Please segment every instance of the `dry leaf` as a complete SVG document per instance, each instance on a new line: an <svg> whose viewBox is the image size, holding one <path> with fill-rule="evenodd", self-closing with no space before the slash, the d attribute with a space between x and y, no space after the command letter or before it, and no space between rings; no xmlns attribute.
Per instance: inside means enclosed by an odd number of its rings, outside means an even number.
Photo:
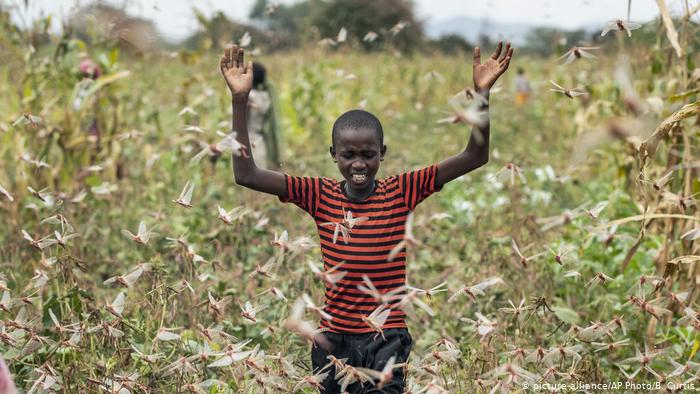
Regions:
<svg viewBox="0 0 700 394"><path fill-rule="evenodd" d="M657 0L657 4L659 8L661 15L663 21L666 29L666 35L676 52L677 57L681 58L683 54L682 53L682 49L678 41L678 34L673 24L673 22L666 5L665 0Z"/></svg>

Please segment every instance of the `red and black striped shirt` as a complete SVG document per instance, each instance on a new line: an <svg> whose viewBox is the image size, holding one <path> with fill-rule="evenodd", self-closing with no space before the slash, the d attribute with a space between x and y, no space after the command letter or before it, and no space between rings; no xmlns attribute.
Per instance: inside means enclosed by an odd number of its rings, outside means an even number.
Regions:
<svg viewBox="0 0 700 394"><path fill-rule="evenodd" d="M377 289L384 294L405 285L406 261L405 248L401 250L391 262L387 261L390 251L403 239L408 215L418 204L433 193L441 190L442 186L436 187L437 163L427 167L375 181L375 190L370 197L362 201L351 201L344 191L344 183L331 178L285 176L287 183L287 197L280 197L280 201L294 203L312 216L316 223L320 239L320 245L326 271L341 263L340 271L347 271L345 277L336 284L336 288L326 285L325 311L334 319L330 321L322 319L321 326L337 333L366 333L374 331L362 320L380 305L372 296L361 292L357 287L363 283L363 274L367 275ZM354 218L363 217L368 218L353 225L346 244L342 234L333 242L335 226L321 225L326 222L343 223L344 212L351 211ZM397 300L388 306L394 306L383 328L405 328L405 313L396 307Z"/></svg>

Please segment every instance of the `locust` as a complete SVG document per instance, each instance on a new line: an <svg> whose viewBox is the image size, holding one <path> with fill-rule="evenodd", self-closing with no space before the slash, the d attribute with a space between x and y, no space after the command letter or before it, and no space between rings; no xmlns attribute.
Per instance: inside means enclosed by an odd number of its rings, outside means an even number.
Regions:
<svg viewBox="0 0 700 394"><path fill-rule="evenodd" d="M570 99L574 99L576 97L589 94L583 90L579 88L565 88L561 86L550 79L550 83L555 87L550 89L550 91L564 94L564 95Z"/></svg>
<svg viewBox="0 0 700 394"><path fill-rule="evenodd" d="M194 184L189 181L187 181L180 195L177 199L172 201L181 206L187 208L192 208L192 196L194 188Z"/></svg>
<svg viewBox="0 0 700 394"><path fill-rule="evenodd" d="M121 233L128 237L133 241L138 244L147 245L150 239L155 233L153 232L154 226L149 229L146 226L145 221L140 221L138 229L137 234L132 234L129 230L123 229Z"/></svg>
<svg viewBox="0 0 700 394"><path fill-rule="evenodd" d="M477 296L484 296L485 294L484 290L492 286L499 284L506 284L500 277L492 277L485 280L474 285L469 286L463 285L448 298L448 302L454 302L460 295L464 294L470 297L474 301Z"/></svg>
<svg viewBox="0 0 700 394"><path fill-rule="evenodd" d="M334 289L338 288L336 284L346 276L347 271L338 271L343 266L344 262L338 264L333 266L329 269L323 271L316 266L311 260L307 260L307 264L311 270L315 277L325 282L327 286L332 287L330 288Z"/></svg>
<svg viewBox="0 0 700 394"><path fill-rule="evenodd" d="M599 49L599 47L585 46L573 46L563 55L556 60L565 60L564 65L569 64L576 60L584 58L594 59L598 57L589 52L590 51Z"/></svg>
<svg viewBox="0 0 700 394"><path fill-rule="evenodd" d="M381 304L371 313L368 316L362 317L362 321L366 323L372 330L377 332L374 337L375 339L380 334L385 341L386 337L384 336L383 327L391 312L391 309L386 306L385 304Z"/></svg>
<svg viewBox="0 0 700 394"><path fill-rule="evenodd" d="M626 33L629 38L632 34L631 31L642 27L642 24L634 22L627 21L625 22L620 19L616 19L608 22L608 23L601 32L601 36L605 36L608 32L613 31L618 31Z"/></svg>

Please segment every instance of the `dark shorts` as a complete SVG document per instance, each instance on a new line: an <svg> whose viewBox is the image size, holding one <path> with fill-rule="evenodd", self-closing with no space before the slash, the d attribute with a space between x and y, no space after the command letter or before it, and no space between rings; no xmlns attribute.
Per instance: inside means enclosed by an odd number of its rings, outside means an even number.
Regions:
<svg viewBox="0 0 700 394"><path fill-rule="evenodd" d="M337 358L348 358L347 363L355 367L369 368L381 371L391 356L396 356L395 363L402 363L407 361L413 342L407 328L393 328L384 330L385 339L375 333L357 334L339 334L326 332L322 334L332 344L333 349L327 351L318 346L313 347L311 356L314 373L330 363L326 355L331 354ZM405 380L403 368L396 368L393 372L393 380L379 389L367 381L362 387L358 382L347 387L346 391L351 394L380 393L394 393L399 394L404 392ZM322 394L333 394L340 393L340 387L334 379L335 368L333 366L325 370L329 373L323 383L324 389Z"/></svg>

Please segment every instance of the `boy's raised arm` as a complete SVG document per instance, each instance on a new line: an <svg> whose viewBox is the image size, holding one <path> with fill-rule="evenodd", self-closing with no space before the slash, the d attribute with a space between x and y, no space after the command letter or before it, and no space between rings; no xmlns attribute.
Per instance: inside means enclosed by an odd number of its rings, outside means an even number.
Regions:
<svg viewBox="0 0 700 394"><path fill-rule="evenodd" d="M487 163L489 156L490 122L488 116L488 102L490 90L496 81L508 68L514 50L507 42L505 50L501 55L503 44L499 42L497 49L485 62L481 63L481 56L479 46L474 49L473 81L475 90L487 100L480 110L486 111L486 120L482 125L473 127L472 133L465 150L438 163L436 186L440 186Z"/></svg>
<svg viewBox="0 0 700 394"><path fill-rule="evenodd" d="M252 152L247 127L247 117L248 97L252 87L253 75L252 61L244 62L244 50L235 45L224 50L224 54L220 60L220 68L232 95L232 121L233 129L236 133L236 139L247 148L248 152ZM251 189L283 197L287 195L286 177L282 173L257 167L251 154L244 156L232 155L235 183Z"/></svg>

